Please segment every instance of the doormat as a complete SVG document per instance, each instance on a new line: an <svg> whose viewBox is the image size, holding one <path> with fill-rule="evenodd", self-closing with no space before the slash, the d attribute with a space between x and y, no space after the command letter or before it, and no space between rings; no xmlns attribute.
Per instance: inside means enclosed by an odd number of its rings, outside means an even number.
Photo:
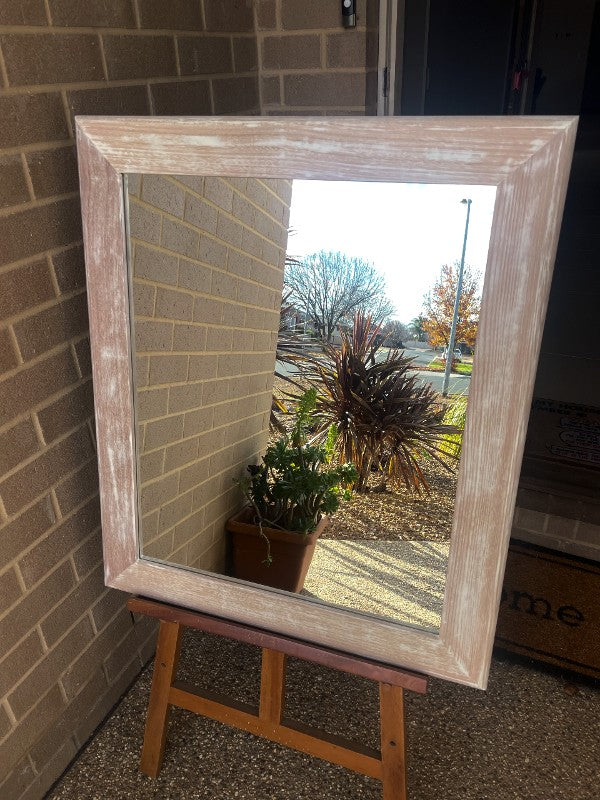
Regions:
<svg viewBox="0 0 600 800"><path fill-rule="evenodd" d="M600 564L587 560L569 556L522 542L512 541L509 549L495 640L496 648L525 656L585 675L600 679Z"/></svg>

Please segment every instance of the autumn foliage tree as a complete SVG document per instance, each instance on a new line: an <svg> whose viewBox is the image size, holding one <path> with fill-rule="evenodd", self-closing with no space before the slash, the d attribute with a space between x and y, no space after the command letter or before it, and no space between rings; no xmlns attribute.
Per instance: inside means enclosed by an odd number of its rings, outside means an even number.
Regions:
<svg viewBox="0 0 600 800"><path fill-rule="evenodd" d="M451 265L443 265L438 279L430 291L425 295L423 308L422 325L432 346L448 347L449 343L460 265L458 261ZM455 339L456 344L462 342L471 347L475 345L480 309L480 301L478 289L478 278L466 264L463 273L463 281L458 310L458 315Z"/></svg>

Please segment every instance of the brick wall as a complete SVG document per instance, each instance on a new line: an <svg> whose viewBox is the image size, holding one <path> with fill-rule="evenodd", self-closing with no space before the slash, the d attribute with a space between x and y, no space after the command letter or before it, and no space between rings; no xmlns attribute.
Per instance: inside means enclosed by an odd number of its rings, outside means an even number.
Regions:
<svg viewBox="0 0 600 800"><path fill-rule="evenodd" d="M315 115L364 114L367 107L372 114L376 98L377 41L378 3L357 0L357 28L344 30L340 25L341 3L337 0L259 0L257 7L257 34L260 81L261 107L264 114L306 114Z"/></svg>
<svg viewBox="0 0 600 800"><path fill-rule="evenodd" d="M2 0L0 14L0 797L38 799L78 750L152 652L152 627L130 619L122 595L103 586L90 366L73 121L75 114L196 114L298 111L305 113L364 113L367 82L360 61L366 51L365 0L359 6L362 22L358 31L342 31L337 0L272 2L243 0ZM318 63L307 50L291 65L285 48L264 40L279 35L314 37L320 47Z"/></svg>
<svg viewBox="0 0 600 800"><path fill-rule="evenodd" d="M264 447L267 435L292 182L146 175L130 182L130 225L133 260L133 293L142 520L141 525L142 551L145 555L197 568L222 572L225 565L224 521L240 506L240 492L234 482Z"/></svg>
<svg viewBox="0 0 600 800"><path fill-rule="evenodd" d="M155 0L87 2L70 0L4 0L0 5L0 438L0 796L4 799L39 797L77 752L153 651L152 628L141 621L135 626L124 606L124 595L103 588L96 467L92 421L92 397L76 162L73 138L73 115L82 113L157 114L255 113L259 108L253 11L243 2L236 15L223 3Z"/></svg>

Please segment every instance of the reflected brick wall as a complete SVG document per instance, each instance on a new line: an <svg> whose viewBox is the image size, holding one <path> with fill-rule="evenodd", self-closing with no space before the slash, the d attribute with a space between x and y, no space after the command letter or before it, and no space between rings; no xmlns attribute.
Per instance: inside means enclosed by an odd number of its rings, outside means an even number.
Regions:
<svg viewBox="0 0 600 800"><path fill-rule="evenodd" d="M141 540L144 555L205 570L222 572L225 565L225 520L241 506L241 492L234 482L265 446L268 429L291 191L290 181L146 175L130 182L130 224L133 265L133 294L140 473Z"/></svg>

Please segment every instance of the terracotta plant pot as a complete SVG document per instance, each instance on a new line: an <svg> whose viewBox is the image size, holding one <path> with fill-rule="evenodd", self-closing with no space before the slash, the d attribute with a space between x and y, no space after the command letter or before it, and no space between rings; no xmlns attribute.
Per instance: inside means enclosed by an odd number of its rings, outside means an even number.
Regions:
<svg viewBox="0 0 600 800"><path fill-rule="evenodd" d="M233 569L234 577L264 585L295 592L301 591L311 562L317 540L329 522L328 517L323 517L314 531L308 534L286 531L263 526L263 533L269 538L272 561L270 565L264 563L267 553L267 544L260 534L258 525L251 522L253 510L248 506L227 521L226 528L232 535Z"/></svg>

